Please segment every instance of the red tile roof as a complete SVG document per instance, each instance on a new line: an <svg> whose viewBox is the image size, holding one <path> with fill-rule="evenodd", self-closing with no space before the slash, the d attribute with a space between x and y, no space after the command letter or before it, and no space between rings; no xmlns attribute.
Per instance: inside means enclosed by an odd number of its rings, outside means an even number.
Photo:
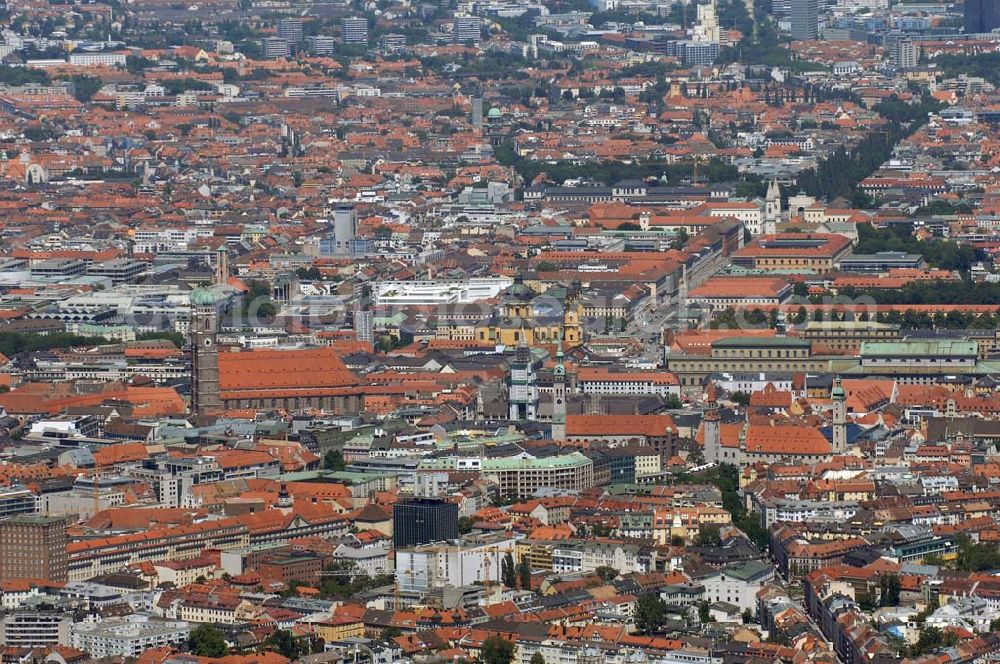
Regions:
<svg viewBox="0 0 1000 664"><path fill-rule="evenodd" d="M566 423L566 432L568 436L591 436L595 437L606 436L665 436L668 429L676 430L676 425L670 415L638 415L632 416L604 415L568 415Z"/></svg>
<svg viewBox="0 0 1000 664"><path fill-rule="evenodd" d="M317 390L357 387L360 382L355 374L348 370L332 348L323 347L297 350L260 350L248 352L224 352L219 355L220 388L224 399L250 398L251 394L260 394L264 396L273 391L288 393L315 394Z"/></svg>

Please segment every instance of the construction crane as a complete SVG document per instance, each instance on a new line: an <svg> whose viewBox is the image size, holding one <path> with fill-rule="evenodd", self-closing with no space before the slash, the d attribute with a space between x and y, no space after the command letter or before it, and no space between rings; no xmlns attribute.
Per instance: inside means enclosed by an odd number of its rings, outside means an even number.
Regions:
<svg viewBox="0 0 1000 664"><path fill-rule="evenodd" d="M95 517L101 511L100 492L100 488L101 468L95 465L95 470L93 476L93 485L94 515Z"/></svg>
<svg viewBox="0 0 1000 664"><path fill-rule="evenodd" d="M490 555L490 549L486 549L484 552L483 561L483 580L484 594L488 602L488 600L490 593L490 570L491 566Z"/></svg>
<svg viewBox="0 0 1000 664"><path fill-rule="evenodd" d="M493 562L492 557L496 557L498 568L500 567L499 556L499 549L495 546L491 546L484 549L483 562L483 584L485 596L488 598L490 593L491 577L491 570Z"/></svg>
<svg viewBox="0 0 1000 664"><path fill-rule="evenodd" d="M401 593L399 580L397 578L394 584L394 610L399 612L401 605ZM410 566L406 569L401 571L397 570L397 572L401 573L406 576L412 581L414 572Z"/></svg>

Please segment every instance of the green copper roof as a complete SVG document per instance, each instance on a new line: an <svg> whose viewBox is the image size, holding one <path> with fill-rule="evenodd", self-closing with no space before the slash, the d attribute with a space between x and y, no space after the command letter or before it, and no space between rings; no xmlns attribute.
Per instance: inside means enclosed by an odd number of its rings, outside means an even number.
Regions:
<svg viewBox="0 0 1000 664"><path fill-rule="evenodd" d="M216 304L216 297L209 288L200 287L193 290L190 295L191 304L195 306L212 306Z"/></svg>
<svg viewBox="0 0 1000 664"><path fill-rule="evenodd" d="M977 357L978 353L978 344L973 342L954 340L913 340L911 341L868 341L862 342L860 355L864 357L883 356L926 356L930 357L951 356Z"/></svg>

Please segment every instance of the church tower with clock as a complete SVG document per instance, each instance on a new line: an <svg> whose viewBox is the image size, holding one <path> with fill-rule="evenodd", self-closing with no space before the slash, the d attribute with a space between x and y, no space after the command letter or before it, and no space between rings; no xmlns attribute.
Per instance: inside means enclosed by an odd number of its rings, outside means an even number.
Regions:
<svg viewBox="0 0 1000 664"><path fill-rule="evenodd" d="M209 419L220 416L223 410L222 406L219 373L219 353L217 345L218 315L218 306L214 295L208 288L196 288L191 294L192 315L191 320L192 356L192 393L191 408L194 415L201 419Z"/></svg>

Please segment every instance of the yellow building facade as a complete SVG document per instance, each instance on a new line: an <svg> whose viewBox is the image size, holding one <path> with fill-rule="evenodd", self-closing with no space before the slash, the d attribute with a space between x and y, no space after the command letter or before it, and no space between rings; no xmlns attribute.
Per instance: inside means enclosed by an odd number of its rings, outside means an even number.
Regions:
<svg viewBox="0 0 1000 664"><path fill-rule="evenodd" d="M514 284L505 292L497 314L476 325L474 329L474 339L481 342L516 346L523 343L529 346L562 343L569 347L579 346L583 341L582 328L583 307L580 299L580 285L575 282L566 291L562 316L544 317L536 315L533 301L536 296L536 292L524 284L521 278L517 277Z"/></svg>

